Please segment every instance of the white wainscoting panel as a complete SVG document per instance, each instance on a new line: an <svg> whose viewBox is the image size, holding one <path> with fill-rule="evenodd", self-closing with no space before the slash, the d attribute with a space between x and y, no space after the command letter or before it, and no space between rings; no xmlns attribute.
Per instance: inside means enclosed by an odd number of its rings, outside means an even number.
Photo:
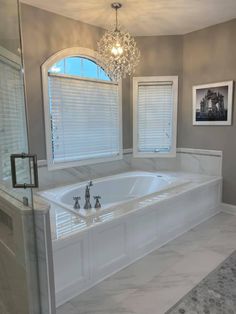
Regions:
<svg viewBox="0 0 236 314"><path fill-rule="evenodd" d="M222 203L221 206L221 210L224 212L231 214L236 215L236 205L226 204L228 203Z"/></svg>
<svg viewBox="0 0 236 314"><path fill-rule="evenodd" d="M143 250L150 250L150 248L154 244L156 247L156 243L158 236L158 231L157 212L156 210L153 210L149 211L143 211L132 218L132 221L129 230L130 234L130 238L132 238L132 245L131 250L133 249L134 256L139 255L140 255L140 252L143 253Z"/></svg>
<svg viewBox="0 0 236 314"><path fill-rule="evenodd" d="M89 258L88 254L89 250L88 234L86 231L83 235L78 234L67 239L64 239L55 243L53 251L54 253L54 264L55 284L56 296L60 299L62 294L64 298L72 295L76 295L76 290L81 291L86 284L89 280L90 276L90 271Z"/></svg>
<svg viewBox="0 0 236 314"><path fill-rule="evenodd" d="M114 271L114 269L121 267L128 259L128 249L126 225L125 220L110 222L106 224L100 226L96 230L92 230L91 245L92 249L91 256L93 264L93 276L98 279Z"/></svg>

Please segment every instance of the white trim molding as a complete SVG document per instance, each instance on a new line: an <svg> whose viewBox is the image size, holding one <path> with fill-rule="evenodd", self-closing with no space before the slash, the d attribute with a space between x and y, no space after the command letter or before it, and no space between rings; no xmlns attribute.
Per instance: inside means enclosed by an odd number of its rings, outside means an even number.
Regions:
<svg viewBox="0 0 236 314"><path fill-rule="evenodd" d="M134 77L133 80L133 156L141 158L157 158L176 157L176 149L177 127L177 117L178 95L178 76L149 76L145 77ZM171 82L173 85L173 104L172 127L172 146L171 151L167 153L155 152L142 152L138 151L138 133L137 118L138 112L137 114L138 92L138 84L143 82L145 83L149 82L158 83Z"/></svg>
<svg viewBox="0 0 236 314"><path fill-rule="evenodd" d="M221 203L221 206L220 207L222 212L224 212L230 214L236 215L236 205L229 204L225 203Z"/></svg>
<svg viewBox="0 0 236 314"><path fill-rule="evenodd" d="M197 149L193 148L177 148L177 153L193 154L202 155L210 156L223 157L223 153L222 151L214 150Z"/></svg>
<svg viewBox="0 0 236 314"><path fill-rule="evenodd" d="M133 152L133 148L125 148L127 149L123 149L123 154L128 155L128 154L132 154Z"/></svg>
<svg viewBox="0 0 236 314"><path fill-rule="evenodd" d="M21 66L21 57L15 54L1 46L0 47L0 55L5 58Z"/></svg>
<svg viewBox="0 0 236 314"><path fill-rule="evenodd" d="M177 154L183 154L196 155L209 156L222 158L223 157L223 153L222 151L214 150L196 149L192 148L177 148L176 151ZM123 149L123 155L129 155L133 153L133 148L125 148L127 149ZM42 167L47 166L47 160L41 159L43 160L38 160L38 167Z"/></svg>
<svg viewBox="0 0 236 314"><path fill-rule="evenodd" d="M43 98L44 108L45 130L46 143L47 161L47 165L49 170L54 170L58 169L69 168L79 166L119 160L123 158L123 152L122 145L123 147L122 132L122 86L121 82L115 83L118 85L119 99L119 139L120 147L118 156L111 157L93 158L85 160L81 160L70 162L65 162L54 164L53 161L52 143L51 140L52 136L51 135L52 129L51 131L50 110L49 105L48 75L48 71L51 66L63 58L77 56L87 58L93 61L98 65L102 67L102 63L98 54L96 51L87 48L81 47L72 47L60 51L51 56L48 60L45 61L41 67L42 77ZM44 166L46 162L42 161L40 166Z"/></svg>

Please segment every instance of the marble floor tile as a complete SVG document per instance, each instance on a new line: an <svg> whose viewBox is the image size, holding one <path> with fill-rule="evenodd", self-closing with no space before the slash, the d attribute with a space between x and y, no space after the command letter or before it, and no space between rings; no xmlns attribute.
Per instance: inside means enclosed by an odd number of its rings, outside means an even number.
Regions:
<svg viewBox="0 0 236 314"><path fill-rule="evenodd" d="M194 313L217 314L234 314L236 307L236 267L235 269L236 261L236 251L235 251L226 259L214 270L208 275L186 295L173 307L166 314Z"/></svg>
<svg viewBox="0 0 236 314"><path fill-rule="evenodd" d="M58 308L57 309L56 314L74 314L77 312L75 312L76 310L74 306L73 306L68 302Z"/></svg>
<svg viewBox="0 0 236 314"><path fill-rule="evenodd" d="M206 249L202 249L200 250L195 251L197 252L192 252L186 256L173 266L169 269L180 275L191 275L195 277L199 275L201 281L202 275L206 275L213 269L218 265L225 259L225 255L217 253L213 251Z"/></svg>
<svg viewBox="0 0 236 314"><path fill-rule="evenodd" d="M236 249L236 216L221 213L189 231L161 248L155 251L92 288L58 308L57 314L155 314L163 314L203 279L207 274L213 270Z"/></svg>
<svg viewBox="0 0 236 314"><path fill-rule="evenodd" d="M153 313L158 314L162 314L170 308L172 304L174 304L193 287L193 282L188 278L173 272L166 271L162 274L153 279L153 280L144 286L136 290L129 298L125 299L122 305L131 313L142 314Z"/></svg>

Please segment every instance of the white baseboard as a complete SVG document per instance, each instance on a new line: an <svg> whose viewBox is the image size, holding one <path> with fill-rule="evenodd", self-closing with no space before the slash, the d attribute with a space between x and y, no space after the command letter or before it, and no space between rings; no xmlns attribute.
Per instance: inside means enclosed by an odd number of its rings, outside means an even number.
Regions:
<svg viewBox="0 0 236 314"><path fill-rule="evenodd" d="M236 215L236 205L233 205L225 203L221 203L221 211L227 213L231 214Z"/></svg>

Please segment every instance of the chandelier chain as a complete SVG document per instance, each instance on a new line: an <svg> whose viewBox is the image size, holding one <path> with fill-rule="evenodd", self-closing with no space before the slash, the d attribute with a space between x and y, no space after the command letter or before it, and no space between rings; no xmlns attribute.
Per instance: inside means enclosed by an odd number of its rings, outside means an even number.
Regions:
<svg viewBox="0 0 236 314"><path fill-rule="evenodd" d="M118 8L117 7L115 8L116 12L116 27L115 29L117 32L118 28Z"/></svg>

